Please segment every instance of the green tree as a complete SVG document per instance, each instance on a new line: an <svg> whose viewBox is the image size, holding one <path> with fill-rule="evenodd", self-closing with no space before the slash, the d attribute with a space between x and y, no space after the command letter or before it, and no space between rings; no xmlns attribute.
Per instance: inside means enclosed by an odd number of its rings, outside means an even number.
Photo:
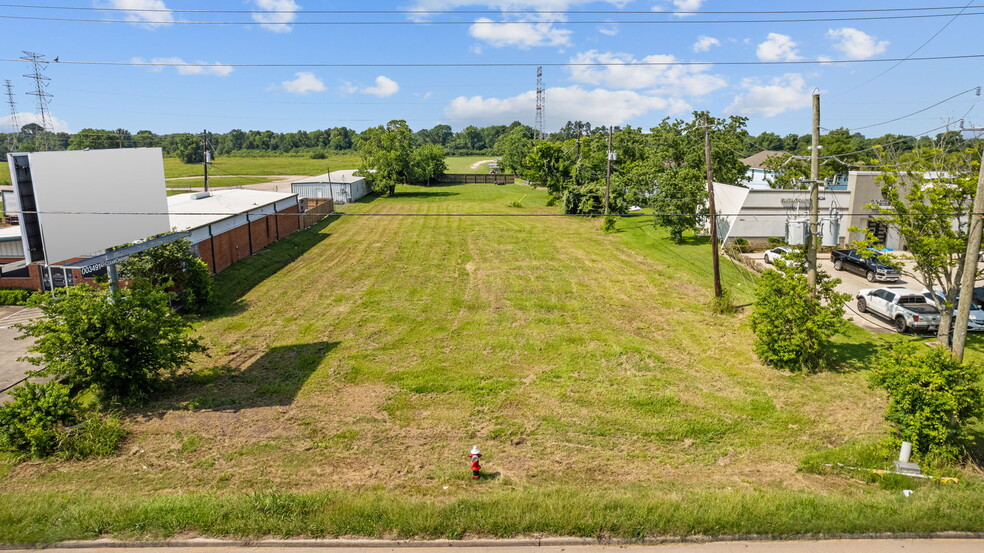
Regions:
<svg viewBox="0 0 984 553"><path fill-rule="evenodd" d="M827 366L830 338L844 330L847 324L843 317L845 302L849 299L849 295L836 292L835 287L840 281L819 270L817 274L817 295L813 295L794 257L791 264L777 261L779 271L768 269L762 274L756 293L756 300L750 323L756 336L754 351L763 362L778 369L793 371L817 371Z"/></svg>
<svg viewBox="0 0 984 553"><path fill-rule="evenodd" d="M361 160L359 173L365 176L373 191L380 194L394 194L397 184L412 182L414 177L413 166L413 135L405 120L392 120L387 125L368 129L362 134L358 149Z"/></svg>
<svg viewBox="0 0 984 553"><path fill-rule="evenodd" d="M213 283L208 266L193 252L189 241L182 239L138 253L118 265L122 276L133 281L132 286L163 286L174 295L176 303L185 310L192 313L201 314L205 312L213 296Z"/></svg>
<svg viewBox="0 0 984 553"><path fill-rule="evenodd" d="M496 155L500 156L499 166L505 171L520 175L525 175L524 161L529 154L533 147L532 132L528 127L518 126L501 136L495 143L493 150Z"/></svg>
<svg viewBox="0 0 984 553"><path fill-rule="evenodd" d="M888 154L894 162L885 168L878 179L881 183L882 202L865 206L878 214L874 219L885 223L902 237L914 262L915 270L908 273L926 287L944 292L943 301L932 295L941 315L938 336L940 343L949 344L948 336L964 270L970 218L975 196L981 154L974 148L948 154L946 144L939 144L937 148L922 148L898 155Z"/></svg>
<svg viewBox="0 0 984 553"><path fill-rule="evenodd" d="M436 144L425 144L414 151L412 155L412 164L415 177L415 182L424 182L429 185L431 181L443 175L447 168L445 160L446 152L443 146Z"/></svg>
<svg viewBox="0 0 984 553"><path fill-rule="evenodd" d="M100 149L111 149L120 147L120 137L113 132L109 130L85 128L76 133L69 139L68 150Z"/></svg>
<svg viewBox="0 0 984 553"><path fill-rule="evenodd" d="M705 115L710 126L712 150L711 160L715 182L739 185L747 172L747 168L742 162L739 152L747 137L746 118L733 116L725 120L712 117L703 112L695 112L692 121L664 119L658 127L652 129L650 139L653 145L646 171L636 166L633 171L651 173L654 184L644 181L639 186L649 186L650 190L636 191L634 195L648 197L655 212L654 224L668 230L671 240L679 243L686 231L696 231L706 220L706 174L702 123Z"/></svg>
<svg viewBox="0 0 984 553"><path fill-rule="evenodd" d="M154 390L162 378L187 365L194 354L206 351L197 339L189 335L190 324L172 310L169 305L170 295L163 288L146 286L113 290L82 285L48 293L35 295L28 304L41 310L42 316L18 327L24 336L36 339L27 351L32 355L26 360L41 367L37 374L54 376L67 384L75 391L92 389L105 398L130 398L146 394Z"/></svg>
<svg viewBox="0 0 984 553"><path fill-rule="evenodd" d="M545 187L552 196L559 197L565 188L572 180L573 175L574 161L566 150L565 145L549 142L537 142L524 159L522 163L525 168L523 176L536 186Z"/></svg>
<svg viewBox="0 0 984 553"><path fill-rule="evenodd" d="M966 430L984 415L984 395L980 384L984 373L978 365L958 361L945 347L928 348L921 344L910 342L903 342L882 353L873 364L872 384L888 391L889 401L885 416L886 420L893 424L893 436L896 440L911 442L915 452L949 458L959 457L964 450Z"/></svg>

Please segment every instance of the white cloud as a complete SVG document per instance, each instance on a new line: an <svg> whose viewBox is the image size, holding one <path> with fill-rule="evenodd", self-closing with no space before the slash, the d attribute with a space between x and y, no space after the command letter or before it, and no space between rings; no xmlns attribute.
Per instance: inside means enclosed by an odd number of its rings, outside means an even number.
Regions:
<svg viewBox="0 0 984 553"><path fill-rule="evenodd" d="M619 34L620 30L618 23L611 22L599 27L598 32L604 35L609 36L615 36Z"/></svg>
<svg viewBox="0 0 984 553"><path fill-rule="evenodd" d="M801 59L796 48L798 44L792 40L790 36L777 33L769 33L766 40L758 45L756 53L758 57L761 61L793 61Z"/></svg>
<svg viewBox="0 0 984 553"><path fill-rule="evenodd" d="M673 96L688 95L700 96L726 86L727 82L722 77L707 73L711 66L703 65L617 65L631 63L672 63L680 61L673 55L651 55L638 60L630 54L622 53L599 52L594 49L577 55L569 60L573 65L569 66L572 80L581 83L603 86L615 89L649 89L654 93ZM575 65L578 64L600 64L614 64L612 65Z"/></svg>
<svg viewBox="0 0 984 553"><path fill-rule="evenodd" d="M586 90L577 85L563 88L549 88L545 93L548 100L545 125L552 129L560 128L567 120L579 120L608 125L621 125L635 117L654 111L662 111L669 115L685 113L693 108L682 99L643 95L633 91L600 89ZM460 97L454 99L445 107L444 116L458 125L474 124L485 126L496 123L506 123L517 120L531 122L535 115L536 92L531 90L510 98Z"/></svg>
<svg viewBox="0 0 984 553"><path fill-rule="evenodd" d="M374 86L363 87L343 80L338 90L340 94L345 95L353 94L357 93L376 96L380 98L385 98L393 95L400 91L400 85L395 81L385 76L381 75L374 80Z"/></svg>
<svg viewBox="0 0 984 553"><path fill-rule="evenodd" d="M118 10L135 10L122 12L126 20L136 23L143 27L154 28L171 25L174 21L173 12L166 6L163 0L104 0L96 3L96 7L111 8ZM153 11L137 11L139 10L155 10Z"/></svg>
<svg viewBox="0 0 984 553"><path fill-rule="evenodd" d="M835 42L833 47L842 52L847 59L868 59L884 52L890 43L889 41L877 41L876 38L855 28L846 27L844 28L828 30L827 37Z"/></svg>
<svg viewBox="0 0 984 553"><path fill-rule="evenodd" d="M514 46L523 49L542 46L567 46L571 44L570 37L573 31L556 28L551 22L496 22L487 18L479 18L469 29L470 36L496 47Z"/></svg>
<svg viewBox="0 0 984 553"><path fill-rule="evenodd" d="M132 63L171 64L175 64L177 72L182 75L197 75L220 76L227 76L234 71L234 67L228 65L224 65L218 62L212 63L201 61L197 61L192 65L179 65L189 63L178 57L154 58L148 62L138 56L130 59ZM167 66L149 66L148 69L154 72L162 72Z"/></svg>
<svg viewBox="0 0 984 553"><path fill-rule="evenodd" d="M17 121L20 127L33 123L41 125L40 117L37 114L29 112L16 113ZM48 115L51 125L50 131L55 132L71 132L70 128L67 122L61 120L49 113ZM0 118L0 132L12 132L14 116L9 115Z"/></svg>
<svg viewBox="0 0 984 553"><path fill-rule="evenodd" d="M314 92L323 92L326 88L324 84L317 76L309 72L297 72L294 80L285 81L281 83L280 88L289 93L301 95L305 95Z"/></svg>
<svg viewBox="0 0 984 553"><path fill-rule="evenodd" d="M385 98L396 94L400 89L399 84L393 80L385 76L378 76L375 80L375 86L364 88L359 91L363 94L376 96L380 98Z"/></svg>
<svg viewBox="0 0 984 553"><path fill-rule="evenodd" d="M278 33L284 33L291 32L292 28L289 24L296 20L296 11L301 8L294 0L254 0L255 5L260 11L254 11L251 18L265 29Z"/></svg>
<svg viewBox="0 0 984 553"><path fill-rule="evenodd" d="M720 46L721 43L719 39L705 35L700 35L691 49L695 52L706 52L715 46Z"/></svg>
<svg viewBox="0 0 984 553"><path fill-rule="evenodd" d="M741 115L759 115L765 117L773 117L787 111L808 108L811 104L811 94L806 88L806 82L801 74L790 73L782 76L773 78L766 82L753 78L745 79L742 84L745 94L736 97L732 103L724 110L728 113L733 113Z"/></svg>
<svg viewBox="0 0 984 553"><path fill-rule="evenodd" d="M705 0L663 0L664 3L671 3L674 9L673 14L679 17L693 16L693 13L677 13L680 12L694 12L699 10L702 6ZM661 12L666 10L662 5L656 5L651 10Z"/></svg>

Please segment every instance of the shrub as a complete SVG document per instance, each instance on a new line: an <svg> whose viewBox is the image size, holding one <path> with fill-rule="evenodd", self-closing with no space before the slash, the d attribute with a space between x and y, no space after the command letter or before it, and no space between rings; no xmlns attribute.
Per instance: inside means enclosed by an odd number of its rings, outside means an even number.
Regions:
<svg viewBox="0 0 984 553"><path fill-rule="evenodd" d="M135 254L120 264L121 275L132 280L131 287L164 286L174 294L174 298L179 307L190 313L201 314L205 312L213 296L213 283L208 266L193 252L189 241L182 239Z"/></svg>
<svg viewBox="0 0 984 553"><path fill-rule="evenodd" d="M75 424L78 420L78 403L71 397L69 387L55 382L36 384L29 382L10 391L12 401L0 407L0 449L35 457L47 457L57 450L64 427Z"/></svg>
<svg viewBox="0 0 984 553"><path fill-rule="evenodd" d="M752 249L751 244L745 239L740 237L736 237L734 241L735 245L740 252L745 253L750 252Z"/></svg>
<svg viewBox="0 0 984 553"><path fill-rule="evenodd" d="M959 362L946 347L926 347L912 342L898 343L878 357L871 379L872 384L886 390L889 396L885 419L893 425L893 439L912 443L914 452L945 458L957 458L964 451L965 429L984 414L984 394L979 384L984 373L978 365Z"/></svg>
<svg viewBox="0 0 984 553"><path fill-rule="evenodd" d="M27 383L11 390L12 401L0 407L0 450L36 458L48 457L56 454L66 458L79 459L96 455L107 455L115 452L128 433L117 418L101 418L95 413L86 414L81 402L72 396L69 387L51 380L43 384Z"/></svg>
<svg viewBox="0 0 984 553"><path fill-rule="evenodd" d="M737 309L734 303L731 293L727 289L723 289L721 297L713 296L708 304L711 312L722 315L732 315L736 313Z"/></svg>
<svg viewBox="0 0 984 553"><path fill-rule="evenodd" d="M850 296L836 292L834 288L840 281L818 271L816 296L812 296L805 275L799 273L798 265L779 263L780 271L768 270L763 273L756 292L756 301L751 320L752 328L756 335L755 352L765 363L779 369L795 371L815 371L824 368L829 349L828 342L831 337L845 328L846 323L843 318L844 305Z"/></svg>
<svg viewBox="0 0 984 553"><path fill-rule="evenodd" d="M147 393L156 387L160 379L186 365L194 353L204 351L198 340L187 334L190 324L168 306L169 294L159 287L135 287L115 291L83 285L58 291L57 295L50 293L34 295L30 304L41 308L42 316L18 327L26 336L37 338L27 351L37 355L27 360L43 367L37 374L57 376L77 392L93 388L104 398L111 399L132 397Z"/></svg>
<svg viewBox="0 0 984 553"><path fill-rule="evenodd" d="M616 231L616 217L609 215L604 218L601 228L603 232L607 233L611 233Z"/></svg>
<svg viewBox="0 0 984 553"><path fill-rule="evenodd" d="M781 237L769 237L767 240L769 247L772 248L779 246L787 245L785 238Z"/></svg>
<svg viewBox="0 0 984 553"><path fill-rule="evenodd" d="M127 432L118 418L112 417L102 418L93 414L74 427L66 429L59 452L61 456L72 459L80 459L95 456L106 456L115 453L126 437Z"/></svg>
<svg viewBox="0 0 984 553"><path fill-rule="evenodd" d="M0 289L0 305L25 305L33 292L29 290L21 289Z"/></svg>
<svg viewBox="0 0 984 553"><path fill-rule="evenodd" d="M326 154L322 151L315 151L310 155L310 159L319 160L326 159Z"/></svg>

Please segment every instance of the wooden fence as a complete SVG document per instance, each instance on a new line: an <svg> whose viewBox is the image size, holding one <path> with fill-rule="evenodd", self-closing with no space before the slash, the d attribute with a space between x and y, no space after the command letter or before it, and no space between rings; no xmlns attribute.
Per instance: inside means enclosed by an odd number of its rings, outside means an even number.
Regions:
<svg viewBox="0 0 984 553"><path fill-rule="evenodd" d="M310 227L328 215L334 213L333 202L330 198L304 198L305 210L300 216L300 228L303 229Z"/></svg>
<svg viewBox="0 0 984 553"><path fill-rule="evenodd" d="M445 174L434 181L439 184L471 184L475 183L498 184L513 184L517 176L513 174L476 174Z"/></svg>

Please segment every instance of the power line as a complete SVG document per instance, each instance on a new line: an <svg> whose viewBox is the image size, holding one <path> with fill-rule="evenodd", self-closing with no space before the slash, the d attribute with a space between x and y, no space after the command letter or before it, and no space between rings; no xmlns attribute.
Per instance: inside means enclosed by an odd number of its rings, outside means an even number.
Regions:
<svg viewBox="0 0 984 553"><path fill-rule="evenodd" d="M885 121L859 127L854 127L849 130L856 131L866 129L891 123L922 113L958 97L971 92L976 91L976 95L980 96L982 87L978 86L963 91L927 107L911 113Z"/></svg>
<svg viewBox="0 0 984 553"><path fill-rule="evenodd" d="M308 10L304 9L290 10L222 10L198 9L140 8L88 7L11 4L0 4L0 7L30 9L149 13L205 13L228 14L264 13L277 14L396 14L419 15L456 14L493 14L528 15L553 14L567 15L584 14L652 14L652 10L489 10L421 9L395 10ZM729 14L811 14L834 13L864 13L930 11L939 11L962 8L960 6L926 7L813 10L752 10L744 11L676 10L666 13L670 15Z"/></svg>
<svg viewBox="0 0 984 553"><path fill-rule="evenodd" d="M649 62L578 62L526 63L521 62L483 63L476 62L448 63L433 62L429 63L219 63L211 64L201 63L171 62L103 61L59 60L60 65L69 65L122 66L147 67L197 67L272 68L468 68L525 67L585 67L590 66L603 67L690 66L715 65L728 66L813 65L837 63L844 64L882 63L899 61L904 58L877 58L873 59L770 61L671 61ZM965 55L933 56L910 58L905 61L933 61L975 59L984 58L984 54L969 54ZM21 62L24 60L11 58L0 58L0 62Z"/></svg>
<svg viewBox="0 0 984 553"><path fill-rule="evenodd" d="M589 20L553 21L550 23L575 24L614 24L683 25L724 24L746 24L807 23L906 20L947 17L962 17L984 15L984 11L955 13L884 16L849 17L799 18L747 19L674 19L662 20L646 19L624 20ZM251 20L229 21L191 21L183 20L159 21L151 20L109 19L0 15L0 19L58 22L149 24L184 25L257 25L270 24ZM537 24L541 21L502 21L480 20L430 21L423 22L408 20L382 21L359 21L339 20L337 21L285 21L273 23L285 25L322 26L342 25L346 26L391 25L484 25Z"/></svg>
<svg viewBox="0 0 984 553"><path fill-rule="evenodd" d="M904 58L882 72L872 77L848 91L849 92L856 90L874 81L888 73L906 61L910 59L936 38L955 21L959 15L963 13L966 9L971 8L972 0L964 7L923 43L911 52Z"/></svg>

